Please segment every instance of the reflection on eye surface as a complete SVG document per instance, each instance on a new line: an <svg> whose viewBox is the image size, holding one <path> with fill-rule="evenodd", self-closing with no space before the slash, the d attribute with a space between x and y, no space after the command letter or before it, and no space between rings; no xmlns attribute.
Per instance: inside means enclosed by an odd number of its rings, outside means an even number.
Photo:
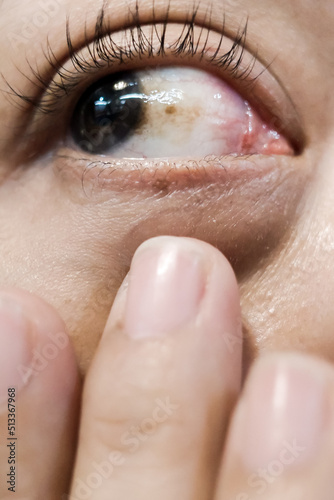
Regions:
<svg viewBox="0 0 334 500"><path fill-rule="evenodd" d="M287 140L261 120L256 111L221 79L205 71L183 67L159 67L154 69L114 74L98 82L85 92L78 103L72 121L72 135L75 142L81 149L94 154L106 154L118 158L149 158L216 155L273 154L292 154L292 149Z"/></svg>

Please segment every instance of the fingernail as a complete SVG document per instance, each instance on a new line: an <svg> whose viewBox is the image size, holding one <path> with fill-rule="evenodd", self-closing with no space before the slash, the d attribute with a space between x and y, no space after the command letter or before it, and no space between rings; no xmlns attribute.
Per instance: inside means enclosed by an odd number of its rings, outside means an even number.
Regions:
<svg viewBox="0 0 334 500"><path fill-rule="evenodd" d="M130 270L129 285L125 316L125 329L130 336L135 338L154 337L161 336L179 328L195 319L199 310L200 303L204 295L206 280L205 267L201 253L186 247L182 242L175 239L169 241L166 237L163 243L148 243L135 254Z"/></svg>
<svg viewBox="0 0 334 500"><path fill-rule="evenodd" d="M292 356L278 362L269 358L260 363L251 375L244 398L242 425L239 442L239 449L246 467L252 471L261 469L274 478L287 467L305 462L315 457L326 427L327 406L325 377L316 369L312 370L308 364L298 356Z"/></svg>
<svg viewBox="0 0 334 500"><path fill-rule="evenodd" d="M14 388L18 392L25 384L23 378L20 373L19 368L23 366L28 366L30 359L31 348L29 338L29 322L25 317L19 304L8 298L0 298L0 405L4 404L7 400L8 396L8 388Z"/></svg>

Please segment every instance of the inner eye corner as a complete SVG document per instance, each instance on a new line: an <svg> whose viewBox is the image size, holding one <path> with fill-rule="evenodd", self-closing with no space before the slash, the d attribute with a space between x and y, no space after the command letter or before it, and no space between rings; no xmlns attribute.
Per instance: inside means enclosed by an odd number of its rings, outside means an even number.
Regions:
<svg viewBox="0 0 334 500"><path fill-rule="evenodd" d="M293 156L298 157L302 156L307 146L307 140L303 129L302 124L295 119L293 121L293 125L288 127L284 124L282 124L282 120L278 119L278 125L276 125L278 132L284 136L289 143L293 151Z"/></svg>

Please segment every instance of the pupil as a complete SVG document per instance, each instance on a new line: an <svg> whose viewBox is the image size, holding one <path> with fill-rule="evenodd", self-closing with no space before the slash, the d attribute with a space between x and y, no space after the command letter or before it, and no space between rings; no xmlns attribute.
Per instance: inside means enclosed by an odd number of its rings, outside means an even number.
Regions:
<svg viewBox="0 0 334 500"><path fill-rule="evenodd" d="M101 80L87 90L80 99L74 112L71 128L74 141L85 151L96 154L101 154L109 152L132 135L138 127L143 116L144 102L146 96L142 93L140 84L135 73L129 73L109 76Z"/></svg>

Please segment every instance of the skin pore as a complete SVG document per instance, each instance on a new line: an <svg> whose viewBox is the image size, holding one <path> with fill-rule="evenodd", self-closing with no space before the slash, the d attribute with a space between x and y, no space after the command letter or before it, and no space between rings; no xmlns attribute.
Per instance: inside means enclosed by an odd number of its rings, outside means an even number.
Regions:
<svg viewBox="0 0 334 500"><path fill-rule="evenodd" d="M13 349L0 365L0 437L7 435L6 388L17 387L20 420L19 495L33 499L109 499L256 500L261 492L269 499L318 500L331 498L334 439L334 376L331 364L334 359L333 323L334 257L333 156L334 152L333 37L334 8L331 1L280 0L201 0L193 5L187 0L94 1L90 0L0 0L0 331L0 353ZM145 114L130 139L98 154L101 136L74 128L82 115L81 97L113 74L113 94L133 88L144 102ZM15 369L14 354L28 367L31 352L44 352L58 346L52 361L23 380ZM103 133L118 132L133 116L129 113L115 112L116 132L109 122L102 122ZM22 305L25 321L13 325L12 315L16 301ZM210 141L219 149L210 156L192 154ZM152 157L160 141L171 154ZM7 466L7 452L0 442L0 464ZM80 147L81 136L97 149ZM0 498L7 494L7 486L0 482ZM23 322L29 333L20 344ZM317 355L318 360L286 351ZM94 105L107 106L103 95ZM102 482L95 491L92 477ZM240 399L240 386L246 380Z"/></svg>

